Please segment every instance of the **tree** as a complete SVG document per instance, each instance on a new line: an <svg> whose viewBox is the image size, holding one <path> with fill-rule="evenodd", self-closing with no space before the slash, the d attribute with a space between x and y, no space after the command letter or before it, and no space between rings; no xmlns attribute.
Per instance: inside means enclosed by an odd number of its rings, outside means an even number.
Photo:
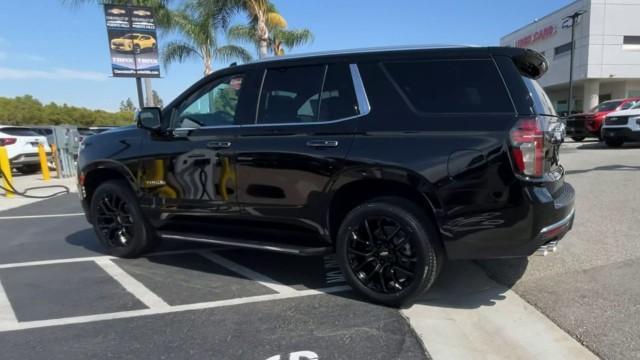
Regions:
<svg viewBox="0 0 640 360"><path fill-rule="evenodd" d="M156 90L153 90L152 93L153 100L153 104L157 107L161 108L164 106L164 102L163 101Z"/></svg>
<svg viewBox="0 0 640 360"><path fill-rule="evenodd" d="M65 104L59 105L53 102L45 105L30 95L26 95L13 98L8 98L0 97L0 124L17 125L60 125L64 124L82 126L101 126L128 125L133 123L133 113L130 111L122 111L115 113L108 112L101 110L92 110L84 108L76 107Z"/></svg>
<svg viewBox="0 0 640 360"><path fill-rule="evenodd" d="M126 99L127 100L121 101L120 106L120 108L119 108L121 112L135 112L137 109L134 104L130 97Z"/></svg>
<svg viewBox="0 0 640 360"><path fill-rule="evenodd" d="M287 30L288 25L285 19L278 12L275 6L271 2L268 5L268 12L266 24L268 33L267 38L267 52L276 56L282 56L285 52L284 48L290 49L313 41L313 35L311 31L307 29L297 29ZM256 34L256 26L257 18L251 16L247 25L235 25L230 28L227 35L230 40L235 41L245 41L254 43L259 52L262 45L260 39Z"/></svg>
<svg viewBox="0 0 640 360"><path fill-rule="evenodd" d="M212 62L216 60L227 61L237 59L245 62L251 60L251 55L244 48L234 45L218 46L217 30L224 30L228 27L230 16L228 0L194 0L188 2L179 10L172 13L171 27L183 38L179 40L174 40L167 43L162 52L162 59L166 68L174 62L182 62L189 58L198 58L202 60L204 67L204 74L207 75L213 72Z"/></svg>

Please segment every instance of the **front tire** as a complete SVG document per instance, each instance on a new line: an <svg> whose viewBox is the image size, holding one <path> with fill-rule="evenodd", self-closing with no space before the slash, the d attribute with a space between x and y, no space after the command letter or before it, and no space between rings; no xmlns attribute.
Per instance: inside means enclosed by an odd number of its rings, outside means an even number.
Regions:
<svg viewBox="0 0 640 360"><path fill-rule="evenodd" d="M364 203L350 211L341 225L336 240L337 258L347 282L359 293L373 302L389 306L400 306L408 303L430 288L435 280L444 259L435 227L422 209L406 199L394 197L381 197Z"/></svg>
<svg viewBox="0 0 640 360"><path fill-rule="evenodd" d="M144 216L138 204L134 194L127 182L120 180L106 181L98 187L93 194L90 206L90 218L99 241L110 255L127 258L135 257L147 251L157 243L155 232Z"/></svg>
<svg viewBox="0 0 640 360"><path fill-rule="evenodd" d="M578 136L574 137L571 137L572 140L576 142L580 142L584 141L586 137L582 136Z"/></svg>

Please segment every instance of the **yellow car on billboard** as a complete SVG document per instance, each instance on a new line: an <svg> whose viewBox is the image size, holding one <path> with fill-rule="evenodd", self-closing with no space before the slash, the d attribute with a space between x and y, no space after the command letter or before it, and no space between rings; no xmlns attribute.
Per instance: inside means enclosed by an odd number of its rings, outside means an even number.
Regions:
<svg viewBox="0 0 640 360"><path fill-rule="evenodd" d="M111 49L116 51L131 52L139 53L146 50L155 50L157 46L156 39L152 36L144 34L134 33L130 33L118 38L111 39Z"/></svg>

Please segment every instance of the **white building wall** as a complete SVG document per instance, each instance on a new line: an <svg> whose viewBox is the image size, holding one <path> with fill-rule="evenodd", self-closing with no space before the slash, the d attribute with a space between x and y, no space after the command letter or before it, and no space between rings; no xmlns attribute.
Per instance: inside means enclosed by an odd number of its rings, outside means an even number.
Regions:
<svg viewBox="0 0 640 360"><path fill-rule="evenodd" d="M563 19L579 10L587 10L576 27L576 45L574 63L574 104L586 110L599 101L599 96L609 96L613 99L631 96L640 96L640 46L634 47L625 46L623 42L624 36L640 36L640 0L578 0L534 22L503 37L500 41L501 46L516 46L519 40L551 26L555 29L554 34L524 46L543 53L549 62L550 69L539 81L555 104L561 103L566 104L568 96L569 66L570 57L568 52L558 56L554 55L554 48L570 42L571 28L563 28Z"/></svg>

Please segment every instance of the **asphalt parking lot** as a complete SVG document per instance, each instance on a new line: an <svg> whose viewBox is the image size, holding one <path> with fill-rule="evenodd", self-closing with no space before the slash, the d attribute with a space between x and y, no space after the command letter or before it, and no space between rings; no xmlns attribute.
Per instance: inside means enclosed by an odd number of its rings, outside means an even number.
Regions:
<svg viewBox="0 0 640 360"><path fill-rule="evenodd" d="M637 215L640 195L637 191L640 145L611 151L596 143L567 143L561 154L569 180L577 189L577 219L573 230L561 243L560 252L543 258L448 263L434 289L410 309L391 309L363 302L350 292L332 258L307 258L167 241L154 253L141 259L125 260L105 256L81 213L75 193L0 212L0 345L3 359L165 358L170 359L342 359L509 358L587 358L593 355L570 337L576 339L604 359L640 358L638 322L640 287L637 281L640 275Z"/></svg>
<svg viewBox="0 0 640 360"><path fill-rule="evenodd" d="M230 249L202 247L189 243L165 243L157 253L135 260L114 259L102 254L90 227L79 213L77 195L71 194L2 212L0 222L0 279L3 291L0 296L0 346L3 350L2 359L172 358L249 359L315 359L349 358L354 359L388 358L409 359L427 358L422 345L399 311L369 304L353 298L332 258L304 258ZM14 319L8 318L7 306L11 306ZM71 214L64 217L41 217L55 214Z"/></svg>

